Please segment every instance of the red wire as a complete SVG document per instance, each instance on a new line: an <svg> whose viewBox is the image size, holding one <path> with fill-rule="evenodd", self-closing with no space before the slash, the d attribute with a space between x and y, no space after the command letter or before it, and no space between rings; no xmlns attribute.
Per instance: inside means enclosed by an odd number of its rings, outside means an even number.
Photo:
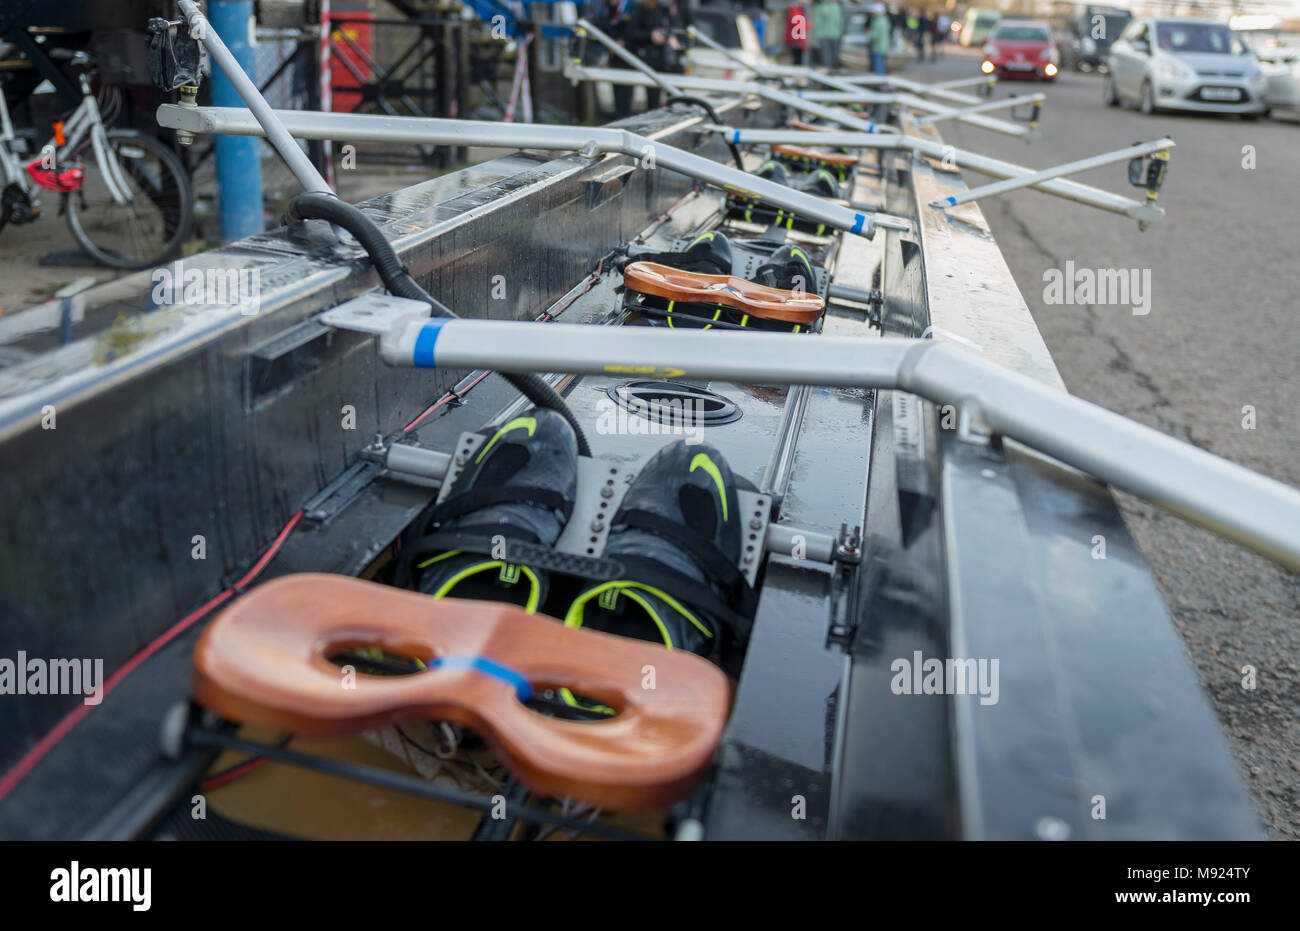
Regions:
<svg viewBox="0 0 1300 931"><path fill-rule="evenodd" d="M454 398L460 398L484 379L490 372L484 371L460 392L454 390L450 391L419 415L403 429L403 433L409 432L422 421L442 406Z"/></svg>
<svg viewBox="0 0 1300 931"><path fill-rule="evenodd" d="M268 761L266 757L256 757L227 771L200 783L200 790L205 792L218 787L244 775Z"/></svg>
<svg viewBox="0 0 1300 931"><path fill-rule="evenodd" d="M105 681L101 694L101 700L146 660L155 654L200 619L242 591L265 567L279 550L304 514L300 509L284 526L262 556L246 574L235 583L183 618L132 656ZM68 713L12 766L0 779L0 802L11 792L67 733L71 731L96 705L81 703Z"/></svg>

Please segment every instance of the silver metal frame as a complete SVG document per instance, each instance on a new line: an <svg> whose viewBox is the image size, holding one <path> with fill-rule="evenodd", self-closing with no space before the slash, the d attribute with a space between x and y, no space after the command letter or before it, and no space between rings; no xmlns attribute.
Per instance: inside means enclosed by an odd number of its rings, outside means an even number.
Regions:
<svg viewBox="0 0 1300 931"><path fill-rule="evenodd" d="M786 91L763 83L674 75L677 85L682 89L734 96L754 95L795 111L814 115L840 126L865 132L892 132L892 128L853 115L811 96L814 92ZM839 102L897 105L923 114L946 115L965 123L1005 134L1029 139L1038 137L1039 130L997 119L932 102L908 93L833 92ZM565 67L565 76L573 80L640 86L652 86L657 82L636 70L590 67L571 61ZM1005 98L998 102L1005 106L1017 105L1030 101L1029 97Z"/></svg>
<svg viewBox="0 0 1300 931"><path fill-rule="evenodd" d="M572 59L565 67L565 76L572 79L638 86L671 87L673 93L691 90L737 95L752 94L793 109L818 116L843 126L867 132L878 131L875 123L824 105L825 101L848 103L900 105L922 113L948 116L973 125L1010 135L1032 137L1038 132L1032 127L1027 129L1012 123L934 103L910 93L877 93L854 87L848 90L786 92L761 83L692 77L688 75L663 76L636 59L634 70L588 67ZM620 57L630 55L616 41L583 19L581 30ZM1031 100L1026 98L1009 98L999 102L1003 106L1017 105ZM985 102L974 101L974 105L985 107Z"/></svg>
<svg viewBox="0 0 1300 931"><path fill-rule="evenodd" d="M179 0L178 5L188 22L190 33L202 43L260 124L265 128L264 135L306 190L315 192L334 193L308 157L274 117L271 107L212 27L194 0Z"/></svg>
<svg viewBox="0 0 1300 931"><path fill-rule="evenodd" d="M1105 191L1061 176L1136 156L1171 149L1176 144L1168 137L1042 170L1032 169L919 137L902 134L868 134L836 131L812 132L801 130L738 129L716 125L712 130L722 133L738 144L810 144L861 149L888 149L909 150L915 154L1000 179L1014 180L1016 184L996 190L991 185L931 206L947 206L1021 187L1028 187L1068 200L1135 219L1142 228L1164 217L1164 211L1149 201L1142 201Z"/></svg>
<svg viewBox="0 0 1300 931"><path fill-rule="evenodd" d="M843 206L619 128L562 126L305 111L267 111L266 117L293 139L348 139L355 142L381 142L572 151L589 156L612 153L635 157L644 167L671 170L739 196L763 201L836 229L871 238L878 227L909 231L913 225L904 218ZM156 112L159 125L198 134L266 135L257 115L238 108L193 107L164 104Z"/></svg>
<svg viewBox="0 0 1300 931"><path fill-rule="evenodd" d="M939 405L955 404L964 421L1013 439L1232 540L1292 570L1300 570L1300 491L1119 415L945 343L924 339L862 338L639 328L633 335L614 327L457 319L428 319L414 302L409 312L395 310L385 319L339 307L320 315L325 325L379 335L380 354L389 365L526 373L542 371L581 374L644 373L663 378L717 379L737 382L895 389L910 392Z"/></svg>
<svg viewBox="0 0 1300 931"><path fill-rule="evenodd" d="M612 327L455 319L427 319L428 309L413 302L380 316L340 306L320 316L326 325L378 335L381 355L388 364L506 372L649 373L665 378L712 378L748 382L895 389L911 392L938 404L957 404L964 422L1016 440L1212 530L1294 570L1300 570L1300 491L948 345L920 339L865 339L781 334L640 329L633 335ZM868 217L619 129L528 126L445 120L400 120L384 117L273 111L210 30L192 0L180 0L195 33L222 50L215 57L250 106L247 111L163 106L158 119L191 120L194 131L225 131L268 136L301 180L320 179L313 166L306 172L294 163L305 159L287 124L304 118L315 127L298 124L305 139L341 119L355 130L369 125L374 138L391 138L396 131L418 132L429 142L448 144L473 140L479 144L654 156L665 167L748 196L755 196L856 233L884 224L880 216ZM826 144L899 145L875 133L816 135ZM1053 179L1026 182L1041 189L1066 183ZM852 143L837 143L836 135L857 135Z"/></svg>
<svg viewBox="0 0 1300 931"><path fill-rule="evenodd" d="M930 204L935 207L948 207L962 204L1026 187L1035 186L1042 182L1104 165L1166 151L1174 146L1173 139L1166 138L1151 142L1143 143L1082 159L970 189L962 193Z"/></svg>
<svg viewBox="0 0 1300 931"><path fill-rule="evenodd" d="M884 85L921 96L933 96L959 103L977 104L979 99L956 93L953 88L978 85L996 85L997 77L987 75L930 84L913 81L894 76L833 74L807 66L785 65L766 61L761 67L748 62L734 50L722 45L692 25L686 29L689 36L703 45L721 53L745 69L764 79L797 78L819 83L827 87L843 91L858 91L862 85Z"/></svg>

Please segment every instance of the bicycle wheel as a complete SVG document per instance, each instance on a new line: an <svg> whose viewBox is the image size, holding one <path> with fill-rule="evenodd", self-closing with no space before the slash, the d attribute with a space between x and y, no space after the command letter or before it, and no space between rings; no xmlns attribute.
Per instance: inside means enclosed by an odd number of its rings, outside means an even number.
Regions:
<svg viewBox="0 0 1300 931"><path fill-rule="evenodd" d="M108 145L115 154L132 196L126 204L118 204L110 193L89 137L73 153L85 167L86 177L82 187L68 195L67 222L74 239L97 262L117 269L136 270L151 268L173 258L188 235L192 222L194 199L191 182L179 158L160 141L131 130L108 130Z"/></svg>

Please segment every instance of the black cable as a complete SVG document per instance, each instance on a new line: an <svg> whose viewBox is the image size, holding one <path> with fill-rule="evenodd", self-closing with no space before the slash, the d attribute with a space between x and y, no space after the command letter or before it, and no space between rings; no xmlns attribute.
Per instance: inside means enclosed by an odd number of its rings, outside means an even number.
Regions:
<svg viewBox="0 0 1300 931"><path fill-rule="evenodd" d="M348 231L366 251L385 285L392 294L427 303L435 316L453 318L458 316L430 295L414 280L378 227L358 209L329 193L307 192L294 197L285 218L290 223L308 219L323 219ZM566 403L551 386L536 374L500 374L535 405L556 411L568 421L575 433L579 454L590 458L590 447L579 422Z"/></svg>
<svg viewBox="0 0 1300 931"><path fill-rule="evenodd" d="M667 98L665 105L670 106L675 103L683 103L700 107L705 110L715 125L724 125L714 108L705 99L692 95L675 95ZM730 149L736 166L740 170L744 171L741 153L735 143L731 141L724 134L724 140Z"/></svg>
<svg viewBox="0 0 1300 931"><path fill-rule="evenodd" d="M240 761L216 772L205 775L201 781L205 783L224 778L256 761L264 759L263 754L249 755ZM287 735L273 746L278 749L284 749L294 740L294 735Z"/></svg>

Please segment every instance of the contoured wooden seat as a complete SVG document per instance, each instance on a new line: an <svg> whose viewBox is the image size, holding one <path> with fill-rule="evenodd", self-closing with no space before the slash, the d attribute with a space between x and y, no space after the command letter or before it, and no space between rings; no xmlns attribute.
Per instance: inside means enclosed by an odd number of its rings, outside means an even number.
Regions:
<svg viewBox="0 0 1300 931"><path fill-rule="evenodd" d="M770 148L773 154L796 160L815 163L819 163L837 168L850 168L856 164L858 160L857 156L846 153L837 153L826 150L794 145L775 144Z"/></svg>
<svg viewBox="0 0 1300 931"><path fill-rule="evenodd" d="M562 625L558 621L498 602L444 599L342 576L300 573L262 584L217 615L196 644L193 694L198 703L229 720L311 737L338 736L415 718L461 723L482 737L517 778L536 792L622 809L658 809L680 800L692 791L712 757L728 713L728 688L723 672L699 657L642 641ZM533 690L565 688L613 708L618 714L606 720L583 722L544 716L521 703ZM410 675L376 676L354 673L351 682L330 658L353 648L374 647L422 661L428 668Z"/></svg>
<svg viewBox="0 0 1300 931"><path fill-rule="evenodd" d="M772 288L729 275L714 275L681 270L656 263L637 261L628 264L624 269L624 282L630 290L667 299L676 302L721 305L759 318L803 325L815 323L826 305L821 297L811 292L801 292Z"/></svg>

